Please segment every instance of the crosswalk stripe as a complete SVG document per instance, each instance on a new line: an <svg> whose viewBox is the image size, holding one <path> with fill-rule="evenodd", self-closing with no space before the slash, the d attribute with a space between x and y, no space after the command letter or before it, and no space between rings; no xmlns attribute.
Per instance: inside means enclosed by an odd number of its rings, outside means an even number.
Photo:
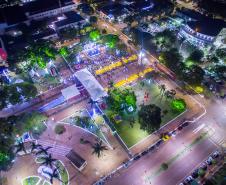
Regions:
<svg viewBox="0 0 226 185"><path fill-rule="evenodd" d="M44 147L48 147L49 146L54 148L49 149L49 152L59 155L60 155L64 156L70 152L71 148L63 146L57 144L52 142L52 143L46 141L38 140L38 143L44 146Z"/></svg>

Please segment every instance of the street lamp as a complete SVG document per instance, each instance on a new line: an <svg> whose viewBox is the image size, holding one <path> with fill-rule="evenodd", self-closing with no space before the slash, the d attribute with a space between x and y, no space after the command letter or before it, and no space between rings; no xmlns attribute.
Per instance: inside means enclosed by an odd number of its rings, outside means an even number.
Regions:
<svg viewBox="0 0 226 185"><path fill-rule="evenodd" d="M138 64L142 64L142 60L145 55L144 51L142 50L141 50L138 56L139 56Z"/></svg>

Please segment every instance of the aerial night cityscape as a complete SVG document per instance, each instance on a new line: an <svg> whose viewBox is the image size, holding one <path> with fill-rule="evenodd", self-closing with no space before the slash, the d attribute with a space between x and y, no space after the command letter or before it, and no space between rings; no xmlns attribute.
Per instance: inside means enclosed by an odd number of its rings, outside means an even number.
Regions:
<svg viewBox="0 0 226 185"><path fill-rule="evenodd" d="M226 185L226 0L0 0L0 185L198 185Z"/></svg>

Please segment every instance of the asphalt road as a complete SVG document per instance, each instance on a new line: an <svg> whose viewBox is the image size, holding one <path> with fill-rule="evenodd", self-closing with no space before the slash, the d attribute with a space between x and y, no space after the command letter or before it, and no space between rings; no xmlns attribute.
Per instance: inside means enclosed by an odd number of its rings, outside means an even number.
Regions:
<svg viewBox="0 0 226 185"><path fill-rule="evenodd" d="M114 177L109 180L106 184L109 185L145 185L149 184L160 185L175 185L182 181L185 176L190 174L192 170L196 168L198 164L199 164L208 157L208 155L217 149L217 145L207 138L209 137L203 137L199 142L195 142L195 139L199 137L201 134L206 132L205 127L196 133L195 130L200 123L196 123L189 126L183 130L175 137L165 143L158 149L147 155L142 157L128 168L118 174ZM161 170L161 163L169 163L169 168L165 171ZM211 131L208 133L212 134Z"/></svg>

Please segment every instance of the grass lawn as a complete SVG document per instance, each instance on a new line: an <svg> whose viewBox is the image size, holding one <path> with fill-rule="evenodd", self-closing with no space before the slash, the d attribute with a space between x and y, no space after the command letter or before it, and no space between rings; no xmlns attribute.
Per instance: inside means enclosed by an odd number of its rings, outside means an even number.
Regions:
<svg viewBox="0 0 226 185"><path fill-rule="evenodd" d="M29 177L23 180L23 185L36 185L39 181L40 178L36 176L33 176Z"/></svg>
<svg viewBox="0 0 226 185"><path fill-rule="evenodd" d="M62 185L68 185L69 184L68 180L69 182L69 177L68 173L66 169L62 163L61 161L57 161L56 164L57 167L58 165L59 169L60 175L62 182L63 180Z"/></svg>
<svg viewBox="0 0 226 185"><path fill-rule="evenodd" d="M51 185L51 183L47 181L45 181L43 185Z"/></svg>
<svg viewBox="0 0 226 185"><path fill-rule="evenodd" d="M131 87L134 92L135 92L137 99L137 110L141 109L140 108L140 105L144 103L146 105L151 104L155 104L161 108L162 110L162 114L163 114L161 126L162 126L180 114L181 113L172 112L171 109L170 104L170 100L166 100L165 97L161 98L160 93L160 91L156 84L152 83L145 82L144 81L143 86L141 82L137 82L134 86ZM140 125L138 121L138 114L137 116L138 110L131 115L129 115L125 113L121 118L122 121L114 124L120 136L129 148L135 144L144 138L151 134L145 131L140 129ZM112 113L109 109L105 111L108 116L108 117L112 117L113 111ZM149 94L148 98L145 101L144 98L145 92ZM134 117L135 121L132 125L131 123L131 117Z"/></svg>

